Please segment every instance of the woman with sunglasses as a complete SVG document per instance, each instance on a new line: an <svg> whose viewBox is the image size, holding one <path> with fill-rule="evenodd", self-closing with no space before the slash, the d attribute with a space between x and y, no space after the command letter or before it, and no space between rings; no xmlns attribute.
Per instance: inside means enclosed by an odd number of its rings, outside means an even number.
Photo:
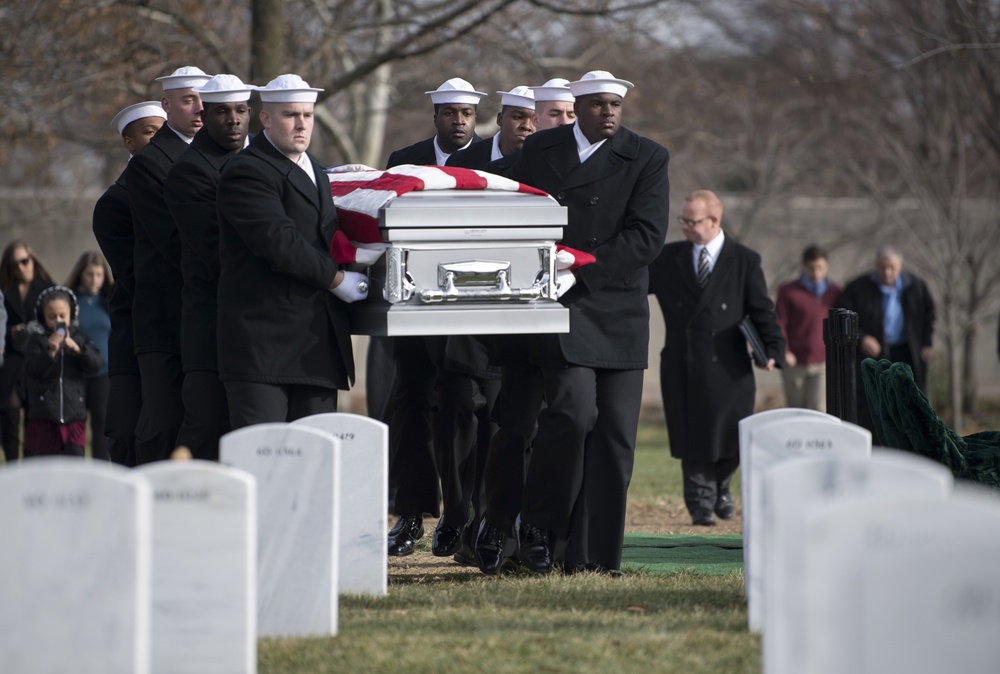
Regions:
<svg viewBox="0 0 1000 674"><path fill-rule="evenodd" d="M26 339L25 326L34 316L35 304L41 292L54 284L49 274L33 253L30 246L24 240L13 240L6 246L0 258L0 289L3 293L7 318L6 335L3 365L0 369L0 439L7 462L11 463L18 460L20 451L19 438L21 411L24 404L23 362Z"/></svg>

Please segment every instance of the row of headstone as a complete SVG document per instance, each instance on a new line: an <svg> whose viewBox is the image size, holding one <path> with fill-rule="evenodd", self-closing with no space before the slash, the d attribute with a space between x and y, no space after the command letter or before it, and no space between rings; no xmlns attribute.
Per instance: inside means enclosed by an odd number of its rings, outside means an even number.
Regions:
<svg viewBox="0 0 1000 674"><path fill-rule="evenodd" d="M1000 574L994 573L1000 547L1000 495L953 485L951 473L939 464L913 454L870 447L870 437L852 425L793 412L751 416L741 428L742 471L750 467L749 487L758 498L744 504L744 533L758 554L747 577L748 612L753 630L762 632L764 674L904 671L920 673L955 671L982 673L1000 671Z"/></svg>
<svg viewBox="0 0 1000 674"><path fill-rule="evenodd" d="M201 673L256 672L256 637L336 635L338 593L385 595L386 589L387 430L384 424L355 414L320 415L291 424L268 424L241 429L222 438L220 464L199 461L158 463L132 470L66 458L37 459L0 471L0 635L0 672Z"/></svg>

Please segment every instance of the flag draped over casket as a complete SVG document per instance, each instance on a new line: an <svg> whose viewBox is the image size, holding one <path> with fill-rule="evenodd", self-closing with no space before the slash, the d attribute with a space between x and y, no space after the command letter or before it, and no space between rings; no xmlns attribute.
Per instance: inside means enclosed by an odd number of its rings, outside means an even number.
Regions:
<svg viewBox="0 0 1000 674"><path fill-rule="evenodd" d="M397 196L415 191L438 190L494 190L546 195L540 190L488 172L464 168L408 165L400 165L386 170L339 171L335 168L327 171L331 186L331 192L337 213L339 227L331 243L330 254L340 264L349 264L358 261L358 248L382 243L382 237L378 227L379 211ZM574 254L575 262L571 268L594 262L592 255L564 247L557 247Z"/></svg>

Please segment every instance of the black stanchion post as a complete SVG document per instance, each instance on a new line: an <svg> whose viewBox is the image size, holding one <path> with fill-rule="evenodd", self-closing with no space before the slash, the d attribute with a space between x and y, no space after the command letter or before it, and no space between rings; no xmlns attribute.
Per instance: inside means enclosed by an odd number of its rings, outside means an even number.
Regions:
<svg viewBox="0 0 1000 674"><path fill-rule="evenodd" d="M826 368L826 389L827 413L840 418L840 411L838 395L839 387L839 369L837 363L837 351L832 332L832 326L836 309L830 309L828 318L823 319L823 338L825 346Z"/></svg>
<svg viewBox="0 0 1000 674"><path fill-rule="evenodd" d="M840 316L842 324L842 331L843 357L842 364L844 375L844 394L841 419L856 424L858 420L858 357L859 327L858 314L852 311L844 310Z"/></svg>

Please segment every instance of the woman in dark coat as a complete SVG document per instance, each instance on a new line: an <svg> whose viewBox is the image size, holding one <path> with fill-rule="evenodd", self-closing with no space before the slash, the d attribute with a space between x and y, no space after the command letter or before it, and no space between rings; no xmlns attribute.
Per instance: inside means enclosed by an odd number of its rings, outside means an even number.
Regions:
<svg viewBox="0 0 1000 674"><path fill-rule="evenodd" d="M25 393L23 383L24 350L27 341L25 327L34 317L35 304L41 292L54 284L50 275L34 254L30 246L24 240L13 240L6 246L0 258L0 289L3 293L7 319L5 338L4 362L0 372L0 440L8 463L16 461L20 453L19 438L21 410L24 405Z"/></svg>

